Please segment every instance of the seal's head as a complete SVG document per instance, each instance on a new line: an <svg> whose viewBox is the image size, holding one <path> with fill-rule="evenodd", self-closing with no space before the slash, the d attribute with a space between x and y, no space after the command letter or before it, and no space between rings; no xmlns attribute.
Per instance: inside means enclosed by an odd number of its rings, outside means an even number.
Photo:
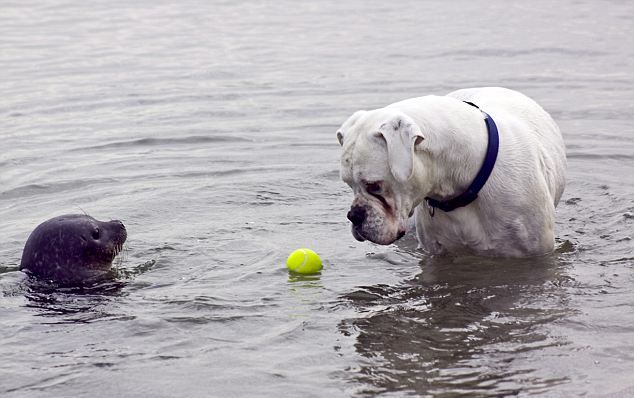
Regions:
<svg viewBox="0 0 634 398"><path fill-rule="evenodd" d="M99 221L87 215L79 214L58 216L42 223L31 233L25 245L21 261L20 269L41 278L64 284L77 284L97 278L110 270L112 262L121 250L127 237L126 229L122 222L117 220L105 222Z"/></svg>

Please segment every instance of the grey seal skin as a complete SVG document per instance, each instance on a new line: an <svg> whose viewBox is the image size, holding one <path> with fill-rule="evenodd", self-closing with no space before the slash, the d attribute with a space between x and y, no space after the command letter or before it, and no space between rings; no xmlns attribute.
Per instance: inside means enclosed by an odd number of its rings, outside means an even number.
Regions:
<svg viewBox="0 0 634 398"><path fill-rule="evenodd" d="M120 252L127 237L127 233L125 227L121 221L115 220L105 222L97 220L90 216L82 214L71 214L56 217L48 220L39 225L30 235L25 245L19 269L39 278L62 284L79 284L92 281L108 273L114 259Z"/></svg>

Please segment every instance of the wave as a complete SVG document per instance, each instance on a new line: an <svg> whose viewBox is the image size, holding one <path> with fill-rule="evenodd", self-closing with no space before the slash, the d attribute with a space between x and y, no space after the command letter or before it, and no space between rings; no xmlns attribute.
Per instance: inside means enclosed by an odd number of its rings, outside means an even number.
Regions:
<svg viewBox="0 0 634 398"><path fill-rule="evenodd" d="M243 137L226 135L203 136L199 135L194 135L196 136L160 138L148 138L150 137L121 141L117 141L105 144L89 146L75 148L71 151L81 151L95 149L117 148L126 147L138 147L161 146L168 146L192 144L217 143L220 142L251 142L251 140Z"/></svg>

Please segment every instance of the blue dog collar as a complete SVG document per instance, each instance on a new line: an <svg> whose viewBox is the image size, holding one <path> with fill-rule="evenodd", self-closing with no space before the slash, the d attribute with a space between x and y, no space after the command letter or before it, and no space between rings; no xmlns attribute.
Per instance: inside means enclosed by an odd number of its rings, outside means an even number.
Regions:
<svg viewBox="0 0 634 398"><path fill-rule="evenodd" d="M491 117L472 102L464 101L467 104L478 108L484 115L488 133L488 145L484 161L478 173L466 191L459 195L451 199L441 201L428 197L424 198L430 208L430 214L434 216L434 209L437 208L447 212L469 205L477 198L480 191L486 183L493 169L497 158L499 146L499 136L497 126Z"/></svg>

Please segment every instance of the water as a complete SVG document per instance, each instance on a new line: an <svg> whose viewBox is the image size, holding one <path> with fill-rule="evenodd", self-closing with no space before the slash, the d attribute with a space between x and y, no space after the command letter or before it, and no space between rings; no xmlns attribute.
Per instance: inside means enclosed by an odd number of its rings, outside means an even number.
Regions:
<svg viewBox="0 0 634 398"><path fill-rule="evenodd" d="M633 3L625 1L501 2L270 2L3 2L0 8L0 220L0 394L5 397L100 396L206 397L211 396L565 396L634 396L634 289L632 226L634 215L634 101ZM557 215L558 252L546 258L526 261L428 258L417 252L412 235L396 246L383 247L353 241L345 215L353 195L338 177L337 126L355 110L376 108L405 98L480 85L499 85L517 89L538 100L561 125L569 153L569 182ZM118 218L126 222L129 238L117 281L87 290L37 290L17 270L23 245L31 230L47 217L84 211L100 219ZM302 245L316 250L325 259L325 271L316 277L290 277L282 265L288 252Z"/></svg>

